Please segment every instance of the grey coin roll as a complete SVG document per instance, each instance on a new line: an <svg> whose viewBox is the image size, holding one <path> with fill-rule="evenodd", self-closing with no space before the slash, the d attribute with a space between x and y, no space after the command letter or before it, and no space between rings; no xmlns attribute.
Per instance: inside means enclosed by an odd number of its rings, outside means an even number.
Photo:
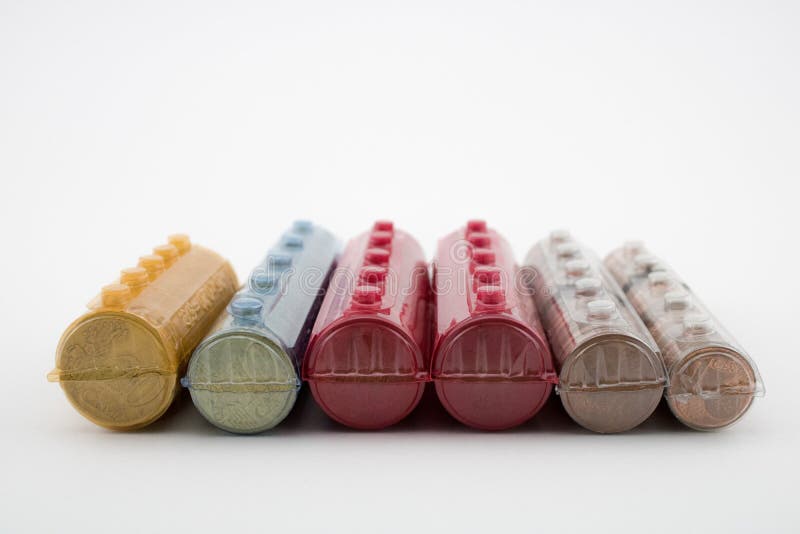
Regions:
<svg viewBox="0 0 800 534"><path fill-rule="evenodd" d="M601 433L623 432L636 427L651 415L658 405L667 382L666 370L655 342L617 283L594 254L576 241L565 231L556 231L531 249L525 261L526 269L525 280L533 291L533 299L542 318L559 372L558 394L565 409L576 422L588 430Z"/></svg>
<svg viewBox="0 0 800 534"><path fill-rule="evenodd" d="M245 286L233 298L210 333L199 345L192 356L182 384L189 389L194 405L209 422L226 431L242 434L262 432L279 424L292 410L301 384L299 371L310 333L336 262L340 246L336 238L324 229L305 221L296 221L269 252L264 261L252 271Z"/></svg>

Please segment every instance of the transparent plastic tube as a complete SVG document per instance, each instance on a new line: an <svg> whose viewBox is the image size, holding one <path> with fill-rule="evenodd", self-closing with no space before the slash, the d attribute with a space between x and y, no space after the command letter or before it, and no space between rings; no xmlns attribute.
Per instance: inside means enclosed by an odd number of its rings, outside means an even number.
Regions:
<svg viewBox="0 0 800 534"><path fill-rule="evenodd" d="M736 341L711 314L705 306L671 268L647 251L642 243L631 242L607 255L605 264L623 288L634 307L648 327L663 355L671 384L665 391L666 400L674 415L687 426L700 430L713 430L727 427L737 421L748 411L755 397L764 395L764 386L756 365Z"/></svg>
<svg viewBox="0 0 800 534"><path fill-rule="evenodd" d="M195 350L182 383L190 390L194 404L207 420L219 428L234 433L249 434L264 431L278 425L292 410L301 384L299 371L312 327L334 268L339 248L337 239L326 230L307 221L296 221L269 252L263 262L252 271L244 288L237 293L220 316L213 330Z"/></svg>
<svg viewBox="0 0 800 534"><path fill-rule="evenodd" d="M634 428L650 416L658 404L667 381L663 362L654 341L617 284L595 255L575 241L566 231L556 231L532 248L525 261L527 284L531 289L552 347L559 373L558 393L566 410L573 419L588 430L604 433L620 432Z"/></svg>

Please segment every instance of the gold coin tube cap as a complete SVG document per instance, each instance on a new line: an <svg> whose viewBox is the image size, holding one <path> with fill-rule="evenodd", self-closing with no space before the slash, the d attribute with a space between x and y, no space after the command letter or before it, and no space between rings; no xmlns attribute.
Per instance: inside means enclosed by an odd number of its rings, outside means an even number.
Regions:
<svg viewBox="0 0 800 534"><path fill-rule="evenodd" d="M89 310L72 323L61 337L56 354L56 368L47 375L50 381L59 382L68 399L78 412L97 425L116 430L131 430L145 426L156 420L168 409L178 390L178 378L185 368L191 352L207 332L238 287L235 274L228 262L213 251L192 244L186 236L180 234L169 237L170 244L155 247L153 255L142 256L137 267L123 269L118 280L103 287L100 293L89 305Z"/></svg>

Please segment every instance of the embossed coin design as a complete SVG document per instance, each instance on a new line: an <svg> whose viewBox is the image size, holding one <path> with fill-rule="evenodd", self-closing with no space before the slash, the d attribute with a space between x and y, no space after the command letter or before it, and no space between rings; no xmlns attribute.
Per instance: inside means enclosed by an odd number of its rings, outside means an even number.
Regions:
<svg viewBox="0 0 800 534"><path fill-rule="evenodd" d="M318 311L338 256L339 244L337 239L323 228L306 221L296 221L270 250L262 262L253 269L245 286L234 297L220 316L213 330L196 349L182 382L190 391L193 402L202 415L213 425L232 433L249 434L265 431L278 425L291 411L301 385L299 369L302 363L311 327Z"/></svg>
<svg viewBox="0 0 800 534"><path fill-rule="evenodd" d="M197 409L218 427L234 433L256 433L272 428L286 417L293 406L296 399L298 386L293 364L283 350L262 336L255 336L242 333L232 333L214 339L202 348L192 360L187 374L191 377L191 395Z"/></svg>
<svg viewBox="0 0 800 534"><path fill-rule="evenodd" d="M719 347L696 351L682 368L675 369L667 399L670 407L677 418L689 426L701 430L708 430L728 426L743 416L753 402L753 395L741 394L716 395L703 397L695 392L714 390L719 391L732 390L744 387L755 382L753 371L749 364L738 353Z"/></svg>
<svg viewBox="0 0 800 534"><path fill-rule="evenodd" d="M65 371L62 377L62 385L68 399L80 413L101 425L111 428L135 427L146 423L153 415L162 413L168 407L174 393L174 379L166 371L170 366L165 349L151 329L141 322L113 314L91 319L80 324L72 333L65 344L60 365ZM87 362L91 362L91 368L87 368Z"/></svg>
<svg viewBox="0 0 800 534"><path fill-rule="evenodd" d="M713 317L699 300L673 270L655 256L646 252L643 244L639 243L636 247L624 246L614 251L606 258L605 263L609 270L624 288L637 313L643 318L661 351L669 374L670 384L665 393L666 400L675 417L689 427L699 430L712 430L726 427L739 420L750 407L754 398L764 394L763 385L756 366L734 339Z"/></svg>
<svg viewBox="0 0 800 534"><path fill-rule="evenodd" d="M237 287L235 274L227 261L208 249L192 245L185 235L170 236L170 243L153 248L155 254L141 257L139 267L124 269L118 281L104 287L100 295L91 302L88 311L67 328L57 348L56 367L48 376L49 380L59 382L71 404L84 416L99 425L116 430L134 430L155 421L167 410L177 392L178 377L185 367L192 350L202 338Z"/></svg>

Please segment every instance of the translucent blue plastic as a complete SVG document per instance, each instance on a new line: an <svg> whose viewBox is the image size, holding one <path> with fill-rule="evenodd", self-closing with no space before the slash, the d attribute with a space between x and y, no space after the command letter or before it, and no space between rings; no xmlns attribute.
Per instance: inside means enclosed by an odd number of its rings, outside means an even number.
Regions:
<svg viewBox="0 0 800 534"><path fill-rule="evenodd" d="M182 384L190 390L193 402L206 419L218 427L234 433L256 433L272 428L281 422L292 409L301 384L299 371L311 330L337 259L340 244L331 233L306 221L297 221L281 237L265 258L251 273L244 287L234 296L209 336L205 338L194 352Z"/></svg>

